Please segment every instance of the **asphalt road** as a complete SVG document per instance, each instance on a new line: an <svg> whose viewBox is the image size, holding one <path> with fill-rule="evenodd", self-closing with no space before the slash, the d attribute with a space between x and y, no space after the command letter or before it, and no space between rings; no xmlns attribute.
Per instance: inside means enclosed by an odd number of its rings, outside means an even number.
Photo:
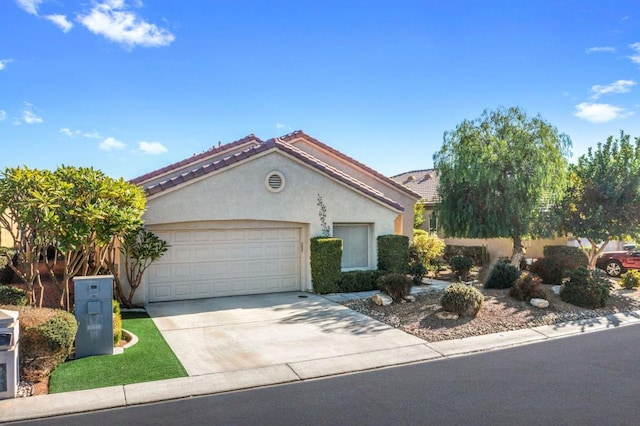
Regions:
<svg viewBox="0 0 640 426"><path fill-rule="evenodd" d="M305 382L78 415L26 422L35 425L208 425L492 425L631 425L640 423L640 324L509 349Z"/></svg>

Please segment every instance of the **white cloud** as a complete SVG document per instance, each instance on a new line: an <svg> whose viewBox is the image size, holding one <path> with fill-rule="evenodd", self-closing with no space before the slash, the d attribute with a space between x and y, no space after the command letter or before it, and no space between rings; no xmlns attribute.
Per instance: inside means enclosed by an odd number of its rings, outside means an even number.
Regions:
<svg viewBox="0 0 640 426"><path fill-rule="evenodd" d="M629 56L629 59L634 63L640 65L640 42L632 43L629 47L636 51L634 55Z"/></svg>
<svg viewBox="0 0 640 426"><path fill-rule="evenodd" d="M595 46L597 47L593 47L586 49L586 53L590 54L593 53L612 52L616 51L614 47L606 46Z"/></svg>
<svg viewBox="0 0 640 426"><path fill-rule="evenodd" d="M57 14L53 14L51 15L47 15L43 17L50 21L60 28L65 34L72 29L73 25L67 18L65 15Z"/></svg>
<svg viewBox="0 0 640 426"><path fill-rule="evenodd" d="M139 144L139 149L146 154L155 155L161 154L166 152L169 150L165 146L158 142L152 142L141 141Z"/></svg>
<svg viewBox="0 0 640 426"><path fill-rule="evenodd" d="M7 116L6 111L2 110L0 110L0 121L4 121L5 120Z"/></svg>
<svg viewBox="0 0 640 426"><path fill-rule="evenodd" d="M96 132L97 131L89 132L83 132L80 130L72 130L69 128L62 128L58 131L71 138L81 137L91 139L102 139L103 137Z"/></svg>
<svg viewBox="0 0 640 426"><path fill-rule="evenodd" d="M573 115L577 117L593 123L603 123L611 121L618 118L626 118L632 115L632 112L628 112L624 109L610 104L592 103L583 102L576 106L576 110Z"/></svg>
<svg viewBox="0 0 640 426"><path fill-rule="evenodd" d="M81 132L78 130L72 130L68 128L62 128L58 131L71 138L74 138L80 135Z"/></svg>
<svg viewBox="0 0 640 426"><path fill-rule="evenodd" d="M106 139L99 144L99 149L107 151L115 150L119 150L125 148L126 145L124 143L119 141L112 137L107 137Z"/></svg>
<svg viewBox="0 0 640 426"><path fill-rule="evenodd" d="M593 93L592 98L596 99L603 95L611 93L626 93L630 91L630 88L637 84L636 82L631 80L618 80L608 85L596 85L592 86L591 90Z"/></svg>
<svg viewBox="0 0 640 426"><path fill-rule="evenodd" d="M33 105L25 101L25 107L22 111L22 122L29 124L41 124L44 120L33 111Z"/></svg>
<svg viewBox="0 0 640 426"><path fill-rule="evenodd" d="M291 127L285 124L280 123L276 123L276 129L284 129L289 131L294 130Z"/></svg>
<svg viewBox="0 0 640 426"><path fill-rule="evenodd" d="M34 15L38 15L38 8L40 4L41 4L43 0L16 0L16 2L20 8L21 8L27 12Z"/></svg>
<svg viewBox="0 0 640 426"><path fill-rule="evenodd" d="M157 27L155 24L151 24L138 17L135 13L127 10L124 0L105 0L101 3L95 3L89 14L78 16L79 21L92 32L96 34L101 35L112 41L124 44L131 48L137 45L152 47L163 46L168 45L174 41L175 37L172 33L165 29ZM141 6L142 2L137 2L136 5Z"/></svg>
<svg viewBox="0 0 640 426"><path fill-rule="evenodd" d="M5 65L13 61L10 59L6 59L4 60L0 60L0 70L2 70L7 66Z"/></svg>

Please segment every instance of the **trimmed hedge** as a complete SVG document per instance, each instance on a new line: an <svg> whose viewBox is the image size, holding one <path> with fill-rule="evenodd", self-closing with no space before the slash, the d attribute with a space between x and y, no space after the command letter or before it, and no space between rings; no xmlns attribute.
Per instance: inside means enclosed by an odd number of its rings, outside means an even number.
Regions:
<svg viewBox="0 0 640 426"><path fill-rule="evenodd" d="M337 238L315 237L310 240L310 258L312 281L314 292L321 294L339 292L339 282L341 278L341 265L343 245L342 239Z"/></svg>
<svg viewBox="0 0 640 426"><path fill-rule="evenodd" d="M382 235L377 237L378 249L378 270L384 271L388 273L408 274L409 257L409 237L402 235Z"/></svg>
<svg viewBox="0 0 640 426"><path fill-rule="evenodd" d="M355 292L376 290L377 288L376 280L382 275L382 272L375 270L360 270L358 271L354 271L342 272L338 287L339 285L339 292Z"/></svg>

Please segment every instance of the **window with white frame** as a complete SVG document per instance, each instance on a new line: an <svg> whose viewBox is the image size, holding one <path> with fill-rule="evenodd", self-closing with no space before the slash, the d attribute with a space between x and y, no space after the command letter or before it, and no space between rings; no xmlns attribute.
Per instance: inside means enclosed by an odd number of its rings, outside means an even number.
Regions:
<svg viewBox="0 0 640 426"><path fill-rule="evenodd" d="M370 230L371 226L368 224L351 224L333 223L333 236L343 240L343 249L342 262L341 266L343 270L356 269L370 269L369 261L370 257Z"/></svg>
<svg viewBox="0 0 640 426"><path fill-rule="evenodd" d="M436 214L432 211L428 218L428 228L429 232L436 233L438 232L438 220Z"/></svg>

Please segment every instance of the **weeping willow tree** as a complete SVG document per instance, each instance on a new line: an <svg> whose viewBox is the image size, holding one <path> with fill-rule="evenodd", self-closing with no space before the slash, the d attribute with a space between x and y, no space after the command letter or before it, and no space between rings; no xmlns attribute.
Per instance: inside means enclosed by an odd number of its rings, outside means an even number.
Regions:
<svg viewBox="0 0 640 426"><path fill-rule="evenodd" d="M567 158L570 154L571 140L539 116L530 118L518 107L499 108L494 111L486 110L476 120L465 120L452 131L445 132L441 149L434 156L434 165L439 175L440 182L438 190L441 202L435 207L445 236L473 238L509 238L513 241L512 264L518 267L525 253L523 242L526 238L549 236L554 228L551 206L558 202L564 193L567 179Z"/></svg>

